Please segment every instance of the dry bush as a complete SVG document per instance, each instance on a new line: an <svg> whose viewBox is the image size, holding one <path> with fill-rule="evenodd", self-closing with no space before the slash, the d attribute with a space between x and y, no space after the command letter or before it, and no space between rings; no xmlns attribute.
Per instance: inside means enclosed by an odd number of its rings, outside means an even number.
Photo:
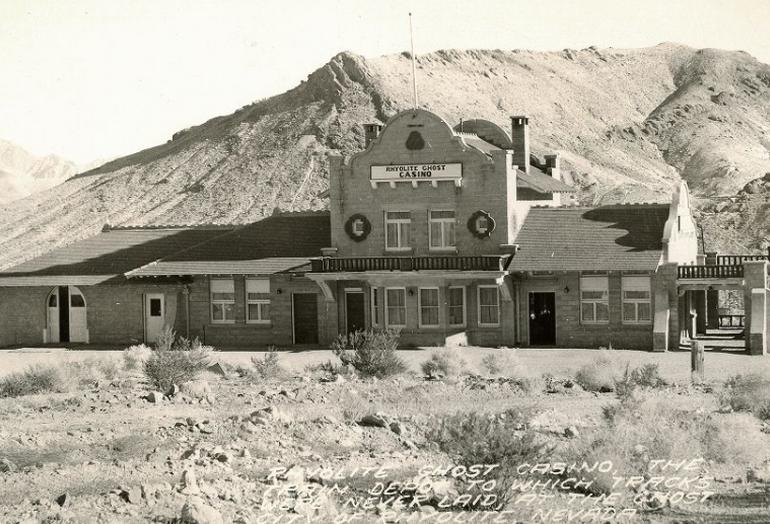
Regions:
<svg viewBox="0 0 770 524"><path fill-rule="evenodd" d="M467 372L467 363L457 348L449 347L440 347L432 350L429 358L421 364L421 368L424 374L431 378L457 377L466 372Z"/></svg>
<svg viewBox="0 0 770 524"><path fill-rule="evenodd" d="M174 385L181 385L187 382L194 380L211 365L211 358L212 348L201 344L197 338L191 341L183 337L176 338L172 330L168 330L159 341L158 346L143 366L144 373L151 386L162 392L166 392ZM169 343L170 337L174 337L174 343Z"/></svg>
<svg viewBox="0 0 770 524"><path fill-rule="evenodd" d="M332 351L339 359L342 365L351 367L357 371L361 376L382 378L402 373L407 369L405 364L396 353L398 346L398 333L392 330L382 329L370 329L339 336L332 346Z"/></svg>
<svg viewBox="0 0 770 524"><path fill-rule="evenodd" d="M516 467L525 463L533 464L541 462L549 455L551 448L532 430L522 430L531 416L531 412L509 410L500 414L492 414L475 412L461 412L438 419L426 433L426 439L448 455L454 465L469 467L482 464L495 464L499 466L484 479L497 481L496 488L484 493L496 495L498 504L504 507L512 495L510 484L517 475ZM482 494L476 488L470 488L462 491L471 495ZM482 509L470 506L463 509Z"/></svg>
<svg viewBox="0 0 770 524"><path fill-rule="evenodd" d="M575 380L585 391L600 392L610 392L614 391L616 378L619 374L615 361L608 356L604 355L599 355L590 363L579 368L575 375Z"/></svg>
<svg viewBox="0 0 770 524"><path fill-rule="evenodd" d="M110 358L90 358L82 360L77 360L64 363L59 368L60 373L65 387L72 388L88 388L98 386L104 382L110 382L117 378L120 373L120 367L118 363Z"/></svg>
<svg viewBox="0 0 770 524"><path fill-rule="evenodd" d="M140 369L143 365L150 357L152 353L152 349L144 344L130 346L124 350L123 355L124 366L127 371L132 371L136 369Z"/></svg>
<svg viewBox="0 0 770 524"><path fill-rule="evenodd" d="M708 429L703 439L705 447L706 458L722 464L733 465L760 465L770 457L770 436L762 432L760 422L751 415L746 413L733 413L729 414L716 414L709 419Z"/></svg>
<svg viewBox="0 0 770 524"><path fill-rule="evenodd" d="M734 411L749 411L762 420L770 420L770 376L766 373L750 373L730 377L726 382L719 399L723 405L728 406Z"/></svg>
<svg viewBox="0 0 770 524"><path fill-rule="evenodd" d="M667 399L648 397L614 405L612 409L605 410L605 421L595 432L585 434L569 445L565 463L592 464L604 461L612 461L612 470L608 473L594 472L581 472L583 480L593 482L588 490L594 493L608 493L624 489L613 485L613 477L684 476L697 476L701 471L670 471L651 470L651 460L668 460L676 462L704 459L731 466L743 467L754 464L761 464L769 455L768 437L760 432L759 422L748 416L728 416L672 407Z"/></svg>
<svg viewBox="0 0 770 524"><path fill-rule="evenodd" d="M254 373L260 378L264 380L286 377L287 372L280 363L279 353L274 346L270 346L267 352L260 358L254 356L250 358L254 369Z"/></svg>
<svg viewBox="0 0 770 524"><path fill-rule="evenodd" d="M7 397L17 397L21 396L60 391L63 385L60 373L54 366L33 365L21 372L12 373L0 378L0 398Z"/></svg>

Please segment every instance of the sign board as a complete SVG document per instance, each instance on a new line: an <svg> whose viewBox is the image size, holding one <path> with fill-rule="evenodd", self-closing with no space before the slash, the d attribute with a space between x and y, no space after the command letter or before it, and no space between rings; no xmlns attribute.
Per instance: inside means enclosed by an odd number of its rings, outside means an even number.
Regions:
<svg viewBox="0 0 770 524"><path fill-rule="evenodd" d="M422 164L390 165L371 166L370 179L373 182L387 182L410 181L408 182L423 180L427 181L440 180L462 180L462 163L424 163Z"/></svg>

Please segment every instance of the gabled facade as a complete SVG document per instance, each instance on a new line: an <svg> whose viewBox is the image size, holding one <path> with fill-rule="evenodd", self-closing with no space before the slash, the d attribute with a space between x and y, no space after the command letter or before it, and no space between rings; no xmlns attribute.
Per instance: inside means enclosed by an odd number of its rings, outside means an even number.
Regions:
<svg viewBox="0 0 770 524"><path fill-rule="evenodd" d="M417 108L397 114L383 127L373 124L366 127L367 148L349 159L331 156L329 190L332 242L322 257L314 261L309 277L320 285L328 302L337 307L341 333L373 325L399 329L402 343L415 345L442 344L454 334L474 345L511 345L515 343L513 288L507 269L516 252L515 239L531 205L559 205L562 193L571 193L574 189L561 182L557 156L551 156L541 163L529 155L528 120L524 117L513 117L511 136L494 123L476 119L452 127L437 115ZM513 150L514 142L523 146Z"/></svg>

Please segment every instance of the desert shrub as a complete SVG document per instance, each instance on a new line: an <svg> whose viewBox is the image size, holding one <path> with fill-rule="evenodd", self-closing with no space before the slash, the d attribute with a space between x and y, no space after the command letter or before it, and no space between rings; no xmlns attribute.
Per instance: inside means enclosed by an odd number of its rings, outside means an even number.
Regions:
<svg viewBox="0 0 770 524"><path fill-rule="evenodd" d="M720 395L720 400L723 405L728 406L734 411L749 411L762 420L770 420L770 375L759 373L749 373L736 375L728 378Z"/></svg>
<svg viewBox="0 0 770 524"><path fill-rule="evenodd" d="M495 353L489 353L485 355L481 362L483 366L489 374L494 375L499 374L502 370L502 364L499 355Z"/></svg>
<svg viewBox="0 0 770 524"><path fill-rule="evenodd" d="M34 365L21 372L12 373L0 378L0 398L7 397L14 397L59 391L62 385L61 377L56 367L50 366Z"/></svg>
<svg viewBox="0 0 770 524"><path fill-rule="evenodd" d="M396 352L398 345L398 335L396 331L381 329L371 329L339 336L332 346L332 351L339 359L343 366L349 366L356 370L361 376L382 378L402 373L406 370L406 365L398 356Z"/></svg>
<svg viewBox="0 0 770 524"><path fill-rule="evenodd" d="M118 376L120 369L117 363L113 360L109 358L90 358L82 360L76 360L65 363L61 365L59 370L65 385L69 387L94 387L105 381L109 382L113 380Z"/></svg>
<svg viewBox="0 0 770 524"><path fill-rule="evenodd" d="M124 366L126 370L131 371L139 369L150 356L152 353L152 349L144 344L134 345L127 348L123 351L123 355Z"/></svg>
<svg viewBox="0 0 770 524"><path fill-rule="evenodd" d="M598 392L610 392L614 390L615 385L616 371L614 363L611 359L606 356L602 355L597 357L591 362L579 368L575 375L575 380L581 387L587 391Z"/></svg>
<svg viewBox="0 0 770 524"><path fill-rule="evenodd" d="M264 379L278 378L285 375L286 371L281 365L279 361L279 354L274 346L270 346L265 354L260 358L253 356L251 360L255 373L259 378Z"/></svg>
<svg viewBox="0 0 770 524"><path fill-rule="evenodd" d="M488 414L476 412L459 413L438 419L426 433L426 438L449 456L453 464L468 467L480 464L495 464L499 466L484 480L493 480L497 482L496 488L486 493L497 496L497 504L505 505L512 494L510 488L512 480L517 476L516 466L526 463L532 464L540 462L548 455L551 449L534 431L524 429L530 414L522 411L510 410L500 414ZM470 494L475 494L474 488L462 490ZM465 509L482 509L471 507Z"/></svg>
<svg viewBox="0 0 770 524"><path fill-rule="evenodd" d="M459 350L455 348L443 347L432 349L429 359L421 363L421 369L425 375L432 378L453 377L457 377L466 371L467 365Z"/></svg>
<svg viewBox="0 0 770 524"><path fill-rule="evenodd" d="M182 337L178 338L174 337L174 342L169 346L167 340L159 341L157 348L144 363L143 371L151 386L163 392L167 391L174 385L179 385L194 380L211 365L211 356L212 348L202 345L197 339L191 340Z"/></svg>
<svg viewBox="0 0 770 524"><path fill-rule="evenodd" d="M732 413L728 414L716 414L709 418L707 430L702 439L704 445L706 458L722 464L739 465L755 465L759 466L770 457L770 446L768 446L768 436L762 432L759 421L749 413Z"/></svg>
<svg viewBox="0 0 770 524"><path fill-rule="evenodd" d="M632 373L632 378L635 384L640 387L655 388L659 388L667 385L667 382L661 377L658 363L648 363L634 369Z"/></svg>

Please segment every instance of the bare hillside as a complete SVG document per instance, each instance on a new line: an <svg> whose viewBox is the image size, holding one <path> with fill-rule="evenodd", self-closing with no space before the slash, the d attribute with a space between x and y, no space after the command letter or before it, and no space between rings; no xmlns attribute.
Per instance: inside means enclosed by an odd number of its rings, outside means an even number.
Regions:
<svg viewBox="0 0 770 524"><path fill-rule="evenodd" d="M725 243L737 238L750 249L761 246L769 220L764 212L756 213L752 224L738 208L732 211L711 196L734 195L770 170L770 67L741 52L698 50L670 43L651 48L628 50L591 48L579 51L545 52L485 50L441 51L418 57L418 80L421 105L456 123L462 118L487 118L507 127L512 113L531 116L533 152L561 151L566 177L581 188L581 199L595 202L668 200L671 185L683 175L688 181ZM333 151L350 154L363 145L362 123L385 119L411 105L410 64L408 53L369 59L342 52L294 89L176 134L165 144L110 162L52 189L0 208L0 267L6 267L54 247L95 233L104 225L222 222L248 222L270 213L275 209L319 209L326 205L317 195L327 186L326 154ZM769 191L761 183L750 196L752 209L761 209ZM734 213L731 220L720 219L725 214Z"/></svg>

